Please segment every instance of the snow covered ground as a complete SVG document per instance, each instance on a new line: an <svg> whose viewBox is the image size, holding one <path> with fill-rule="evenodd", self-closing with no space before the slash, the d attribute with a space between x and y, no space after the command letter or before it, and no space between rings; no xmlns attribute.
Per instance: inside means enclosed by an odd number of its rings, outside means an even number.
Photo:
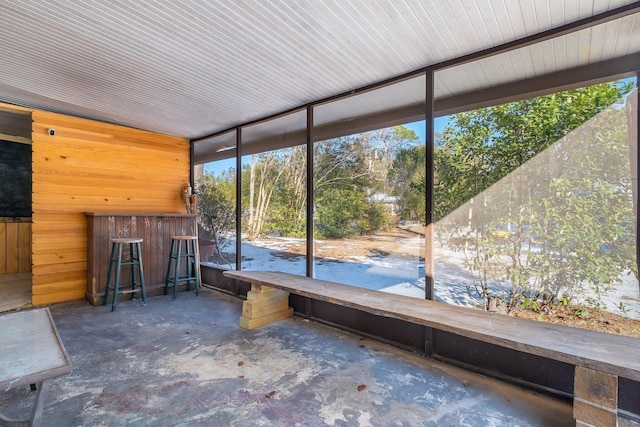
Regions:
<svg viewBox="0 0 640 427"><path fill-rule="evenodd" d="M385 256L352 256L340 261L324 258L317 260L315 266L315 278L343 283L369 289L420 298L425 296L424 262L416 257L412 258L391 253ZM282 271L305 276L306 268L305 257L286 251L292 244L304 246L304 239L280 238L242 243L243 270L255 270ZM435 273L435 294L437 300L445 303L471 307L476 306L480 301L468 292L468 287L473 288L473 276L464 268L461 254L437 247ZM625 275L622 285L601 298L609 312L640 320L640 298L638 283L633 275ZM423 237L402 239L402 245L408 252L422 253ZM617 308L622 301L625 312ZM232 242L230 247L234 247L236 242ZM236 268L233 262L230 267ZM229 266L220 265L225 269ZM325 245L324 249L331 249Z"/></svg>

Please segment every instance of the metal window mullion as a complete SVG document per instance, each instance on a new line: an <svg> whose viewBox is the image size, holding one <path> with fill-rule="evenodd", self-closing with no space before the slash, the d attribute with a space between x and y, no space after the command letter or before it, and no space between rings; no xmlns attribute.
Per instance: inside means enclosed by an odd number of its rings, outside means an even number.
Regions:
<svg viewBox="0 0 640 427"><path fill-rule="evenodd" d="M314 200L314 183L313 132L314 120L313 115L314 111L312 106L307 106L306 141L307 145L306 156L307 158L306 171L307 200L306 211L307 216L306 221L306 272L307 277L314 277L314 214L313 210Z"/></svg>
<svg viewBox="0 0 640 427"><path fill-rule="evenodd" d="M241 203L242 197L242 180L241 176L242 168L242 148L241 144L242 138L242 128L237 126L236 131L236 209L236 270L242 270L241 262L242 252L241 248L242 240L241 232L242 228L241 217L242 207Z"/></svg>
<svg viewBox="0 0 640 427"><path fill-rule="evenodd" d="M425 72L426 83L425 104L425 124L426 128L425 139L425 153L426 157L425 168L425 192L426 190L425 229L425 299L435 300L434 277L434 250L433 246L434 218L434 150L435 146L434 119L434 70L429 70Z"/></svg>

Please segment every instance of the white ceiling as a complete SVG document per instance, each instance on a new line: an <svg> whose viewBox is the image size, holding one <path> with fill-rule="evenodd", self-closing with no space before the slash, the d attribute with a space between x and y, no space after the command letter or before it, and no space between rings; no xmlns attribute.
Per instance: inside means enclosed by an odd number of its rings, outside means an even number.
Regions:
<svg viewBox="0 0 640 427"><path fill-rule="evenodd" d="M206 135L467 54L493 47L635 2L618 0L227 0L1 0L0 13L0 102L70 114L190 138ZM442 97L640 52L640 12L615 21L487 59L436 73L436 97Z"/></svg>

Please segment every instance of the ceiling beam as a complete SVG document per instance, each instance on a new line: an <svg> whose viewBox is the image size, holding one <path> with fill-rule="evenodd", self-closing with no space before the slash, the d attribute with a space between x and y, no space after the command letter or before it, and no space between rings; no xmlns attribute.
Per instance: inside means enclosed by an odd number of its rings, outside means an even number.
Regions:
<svg viewBox="0 0 640 427"><path fill-rule="evenodd" d="M554 28L490 48L439 63L426 68L437 71L475 61L492 56L546 41L558 37L618 19L640 12L640 0L627 5L585 18Z"/></svg>
<svg viewBox="0 0 640 427"><path fill-rule="evenodd" d="M522 80L436 100L435 105L435 112L437 117L513 102L545 95L592 85L622 78L634 76L640 68L640 52L628 56L557 72L546 75Z"/></svg>
<svg viewBox="0 0 640 427"><path fill-rule="evenodd" d="M536 97L631 76L637 74L640 61L640 53L545 75L444 98L435 101L434 116L439 117ZM424 120L425 114L424 103L404 107L318 126L314 130L314 141L322 141L337 137ZM281 135L267 137L244 145L243 154L252 154L299 145L306 143L306 130L302 129ZM196 163L218 160L235 157L235 150L217 152L213 146L208 152L201 152L196 157Z"/></svg>

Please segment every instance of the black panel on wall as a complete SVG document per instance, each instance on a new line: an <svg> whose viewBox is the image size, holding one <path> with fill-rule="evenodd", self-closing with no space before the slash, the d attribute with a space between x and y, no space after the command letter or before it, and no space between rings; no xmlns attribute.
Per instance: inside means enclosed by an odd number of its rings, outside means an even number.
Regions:
<svg viewBox="0 0 640 427"><path fill-rule="evenodd" d="M619 408L626 411L636 414L640 417L640 382L634 381L621 377L619 379Z"/></svg>
<svg viewBox="0 0 640 427"><path fill-rule="evenodd" d="M570 364L479 341L444 331L434 330L434 352L436 357L440 356L448 360L462 363L468 367L482 371L495 372L514 379L537 385L569 395L573 394L574 380L574 366Z"/></svg>
<svg viewBox="0 0 640 427"><path fill-rule="evenodd" d="M28 144L19 143L0 140L0 217L32 217L32 147Z"/></svg>
<svg viewBox="0 0 640 427"><path fill-rule="evenodd" d="M316 320L328 322L350 330L377 337L385 341L419 352L424 352L425 327L400 320L376 315L363 311L297 295L290 294L290 304L295 311L303 315L307 315Z"/></svg>

